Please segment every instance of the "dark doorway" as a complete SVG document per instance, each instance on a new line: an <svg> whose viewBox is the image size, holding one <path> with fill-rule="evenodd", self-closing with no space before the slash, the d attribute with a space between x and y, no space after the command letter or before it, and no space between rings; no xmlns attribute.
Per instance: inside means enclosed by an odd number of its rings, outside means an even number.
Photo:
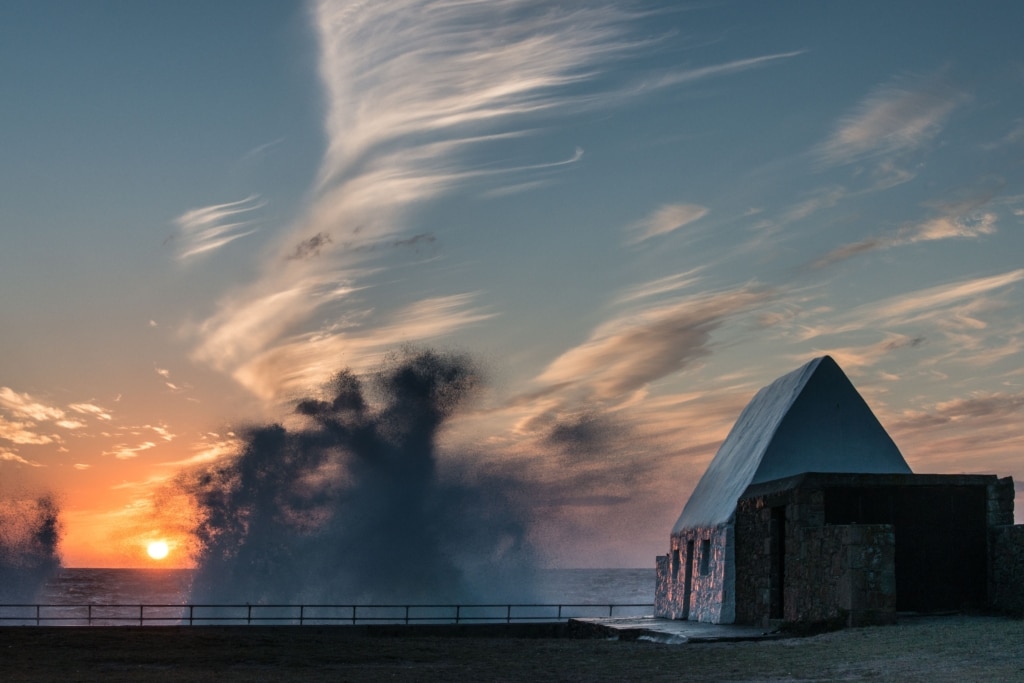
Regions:
<svg viewBox="0 0 1024 683"><path fill-rule="evenodd" d="M689 618L692 583L693 564L694 542L691 540L687 542L686 551L686 562L684 566L684 588L683 619Z"/></svg>
<svg viewBox="0 0 1024 683"><path fill-rule="evenodd" d="M774 619L784 619L785 561L785 552L786 510L785 506L771 508L769 535L770 572L769 581L769 618Z"/></svg>

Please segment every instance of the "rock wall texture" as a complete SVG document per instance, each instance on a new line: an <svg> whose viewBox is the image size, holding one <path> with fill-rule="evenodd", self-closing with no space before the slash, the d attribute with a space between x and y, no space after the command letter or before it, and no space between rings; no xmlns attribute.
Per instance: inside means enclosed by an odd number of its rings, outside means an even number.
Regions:
<svg viewBox="0 0 1024 683"><path fill-rule="evenodd" d="M989 527L1014 525L1014 509L1015 489L1012 477L1007 476L999 479L987 486L987 523Z"/></svg>
<svg viewBox="0 0 1024 683"><path fill-rule="evenodd" d="M890 525L823 525L823 498L820 490L797 490L785 502L790 504L771 506L771 497L757 497L740 500L736 517L736 622L768 626L774 621L797 623L829 622L838 625L862 625L893 622L895 618L895 535Z"/></svg>
<svg viewBox="0 0 1024 683"><path fill-rule="evenodd" d="M669 556L658 557L655 615L673 619L686 619L709 623L733 623L735 619L735 548L733 526L729 524L712 527L684 529L671 535Z"/></svg>
<svg viewBox="0 0 1024 683"><path fill-rule="evenodd" d="M786 576L784 619L788 622L803 623L830 623L835 625L854 626L894 623L896 618L895 535L891 525L838 525L799 529L799 548L790 555L791 569Z"/></svg>
<svg viewBox="0 0 1024 683"><path fill-rule="evenodd" d="M990 566L989 601L992 609L1017 616L1024 616L1024 525L1006 525L992 528L990 532Z"/></svg>

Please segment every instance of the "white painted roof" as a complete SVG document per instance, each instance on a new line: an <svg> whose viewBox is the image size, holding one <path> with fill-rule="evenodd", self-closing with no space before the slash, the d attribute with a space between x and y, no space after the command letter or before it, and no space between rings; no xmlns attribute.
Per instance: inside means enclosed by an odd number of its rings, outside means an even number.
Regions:
<svg viewBox="0 0 1024 683"><path fill-rule="evenodd" d="M674 528L674 533L686 528L718 525L730 521L738 498L749 485L809 472L876 473L912 473L901 453L850 381L831 357L824 355L779 378L759 391L744 409L688 500Z"/></svg>

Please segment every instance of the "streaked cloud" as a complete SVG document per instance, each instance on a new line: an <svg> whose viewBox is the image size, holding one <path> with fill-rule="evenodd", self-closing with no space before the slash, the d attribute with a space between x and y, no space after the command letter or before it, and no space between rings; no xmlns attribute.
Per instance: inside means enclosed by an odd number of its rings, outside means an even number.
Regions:
<svg viewBox="0 0 1024 683"><path fill-rule="evenodd" d="M170 430L167 426L162 424L158 425L150 425L148 424L143 427L153 432L162 440L169 442L175 439L175 435Z"/></svg>
<svg viewBox="0 0 1024 683"><path fill-rule="evenodd" d="M971 239L996 233L998 216L995 212L977 209L963 212L959 211L950 212L916 223L905 225L893 235L882 237L874 237L840 246L815 260L810 266L813 269L821 269L859 255L900 246L924 242L951 239Z"/></svg>
<svg viewBox="0 0 1024 683"><path fill-rule="evenodd" d="M67 406L72 410L77 413L90 415L102 421L112 421L112 413L111 411L93 403L74 403Z"/></svg>
<svg viewBox="0 0 1024 683"><path fill-rule="evenodd" d="M169 369L156 367L155 370L156 374L162 378L165 386L172 391L179 392L181 388L171 380L171 373Z"/></svg>
<svg viewBox="0 0 1024 683"><path fill-rule="evenodd" d="M629 242L635 244L657 236L667 234L696 221L703 217L709 212L708 208L694 204L669 204L661 207L646 218L629 226L626 231L630 236Z"/></svg>
<svg viewBox="0 0 1024 683"><path fill-rule="evenodd" d="M241 158L244 161L253 159L264 155L270 149L280 144L285 141L285 138L281 137L266 143L261 144L247 151Z"/></svg>
<svg viewBox="0 0 1024 683"><path fill-rule="evenodd" d="M191 455L183 459L160 463L161 466L175 469L182 468L189 468L199 465L208 464L224 457L230 456L238 453L242 445L242 441L233 435L228 435L223 438L218 435L207 435L209 437L195 443L190 446Z"/></svg>
<svg viewBox="0 0 1024 683"><path fill-rule="evenodd" d="M765 67L777 62L795 57L804 54L806 50L771 54L731 61L702 67L686 68L665 75L650 84L659 87L664 87L688 83L709 78L725 76L753 69Z"/></svg>
<svg viewBox="0 0 1024 683"><path fill-rule="evenodd" d="M815 356L827 354L832 356L836 361L848 374L855 375L864 369L874 367L884 358L890 354L903 349L910 349L919 347L927 341L923 336L912 336L894 333L887 333L882 340L872 344L857 346L842 346L822 348L815 348L814 352ZM800 363L806 362L806 355L791 356L794 367L798 367Z"/></svg>
<svg viewBox="0 0 1024 683"><path fill-rule="evenodd" d="M124 460L136 458L143 452L154 448L158 445L151 441L147 441L134 446L130 446L122 444L115 446L113 450L102 453L105 455L112 455L119 460Z"/></svg>
<svg viewBox="0 0 1024 683"><path fill-rule="evenodd" d="M41 467L44 466L40 463L28 460L11 451L0 448L0 462L10 462L31 467Z"/></svg>
<svg viewBox="0 0 1024 683"><path fill-rule="evenodd" d="M457 3L403 0L382 5L369 3L345 4L322 0L314 5L313 16L320 43L320 75L327 94L328 148L321 174L322 186L337 177L376 147L427 132L446 137L454 146L472 142L479 129L505 127L525 114L553 110L573 100L555 89L594 77L602 62L630 47L623 34L628 14L610 5L576 5L570 9L550 7L543 10L517 0L470 0Z"/></svg>
<svg viewBox="0 0 1024 683"><path fill-rule="evenodd" d="M616 303L622 304L644 299L673 293L693 287L700 282L700 273L706 269L702 266L679 273L661 278L629 288L617 299Z"/></svg>
<svg viewBox="0 0 1024 683"><path fill-rule="evenodd" d="M1024 432L1020 430L1021 419L1024 415L1024 393L979 392L968 396L952 398L926 405L918 409L908 409L896 414L887 426L913 467L918 470L955 472L974 471L992 472L1001 474L1019 471L1019 455L1024 445ZM974 469L968 469L970 462L977 463ZM965 454L970 454L970 459L965 461Z"/></svg>
<svg viewBox="0 0 1024 683"><path fill-rule="evenodd" d="M183 260L218 249L237 239L254 233L253 220L237 220L236 217L252 212L265 206L265 202L261 201L259 195L254 194L237 201L191 209L174 220L179 229L178 238L178 258Z"/></svg>
<svg viewBox="0 0 1024 683"><path fill-rule="evenodd" d="M0 387L0 407L5 408L15 416L22 417L37 421L60 420L65 414L62 409L41 402L34 399L27 393L19 393L8 387Z"/></svg>
<svg viewBox="0 0 1024 683"><path fill-rule="evenodd" d="M8 441L15 444L24 445L39 445L54 443L54 437L33 431L34 423L29 422L9 421L0 416L0 439Z"/></svg>
<svg viewBox="0 0 1024 683"><path fill-rule="evenodd" d="M929 323L945 330L984 327L985 323L976 320L973 316L973 309L978 299L1024 280L1024 268L995 275L958 281L917 290L856 307L833 317L832 321L818 325L805 325L798 336L803 341L826 335L833 335L865 329L883 329L898 325L906 326Z"/></svg>
<svg viewBox="0 0 1024 683"><path fill-rule="evenodd" d="M840 187L830 187L816 191L814 195L798 203L787 210L783 215L781 219L784 224L802 220L821 210L833 207L848 195L847 189Z"/></svg>
<svg viewBox="0 0 1024 683"><path fill-rule="evenodd" d="M270 399L305 390L321 384L338 370L341 362L359 373L373 369L382 361L384 355L400 345L439 339L465 327L489 319L494 315L473 306L474 294L464 294L420 300L404 307L371 327L354 325L346 328L320 330L290 337L262 353L256 354L233 370L233 377L243 386L262 398Z"/></svg>
<svg viewBox="0 0 1024 683"><path fill-rule="evenodd" d="M828 164L849 163L871 157L889 155L918 148L936 136L952 111L965 100L964 94L944 84L937 78L926 79L909 77L901 77L877 89L858 105L852 113L841 119L832 135L815 150L818 156Z"/></svg>
<svg viewBox="0 0 1024 683"><path fill-rule="evenodd" d="M619 399L685 367L696 360L711 354L711 334L731 317L747 312L770 298L769 291L749 286L740 289L695 296L626 315L603 324L594 330L586 342L565 352L551 363L536 379L537 383L566 388L585 388L587 393L600 400Z"/></svg>
<svg viewBox="0 0 1024 683"><path fill-rule="evenodd" d="M549 7L513 0L472 0L456 2L407 0L385 3L338 3L325 0L313 3L311 16L318 43L318 69L323 91L326 144L316 184L305 212L279 236L255 279L220 298L215 312L190 330L197 340L194 357L231 375L266 398L300 381L321 381L341 363L358 367L370 361L357 354L375 352L398 341L422 341L480 320L482 313L467 308L462 294L395 302L390 310L374 310L371 315L391 321L371 335L358 329L365 312L353 295L365 287L367 277L386 268L384 246L405 244L412 237L407 219L413 206L476 180L514 176L516 186L533 183L559 168L569 168L583 156L580 147L566 160L475 166L470 151L533 133L540 115L552 120L570 111L602 107L608 100L592 94L575 94L566 86L594 80L620 56L636 48L637 41L627 35L630 14L613 3ZM193 254L222 245L248 227L235 217L259 207L257 196L240 201L189 211L178 222L192 236L184 253ZM339 321L340 330L311 323L318 318Z"/></svg>

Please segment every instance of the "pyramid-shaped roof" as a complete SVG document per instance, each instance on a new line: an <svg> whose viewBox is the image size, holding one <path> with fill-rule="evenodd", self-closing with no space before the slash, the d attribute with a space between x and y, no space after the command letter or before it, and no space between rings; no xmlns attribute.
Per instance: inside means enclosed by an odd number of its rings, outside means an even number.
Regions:
<svg viewBox="0 0 1024 683"><path fill-rule="evenodd" d="M822 356L779 378L759 391L744 409L688 500L672 532L692 527L712 526L727 522L733 514L738 499L747 486L807 472L878 473L912 473L899 450L845 374L830 356Z"/></svg>

